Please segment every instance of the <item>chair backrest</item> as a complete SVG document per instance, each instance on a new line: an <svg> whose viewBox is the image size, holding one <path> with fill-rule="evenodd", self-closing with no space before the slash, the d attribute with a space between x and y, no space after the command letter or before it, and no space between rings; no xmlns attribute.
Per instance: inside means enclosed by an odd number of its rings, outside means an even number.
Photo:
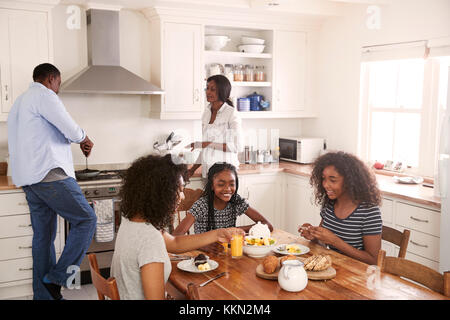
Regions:
<svg viewBox="0 0 450 320"><path fill-rule="evenodd" d="M203 190L199 189L193 189L185 188L184 190L184 194L185 198L180 204L177 209L177 219L178 225L181 221L180 212L189 210L196 201L202 196L203 192ZM170 233L174 230L173 225L170 231ZM189 230L187 233L189 234Z"/></svg>
<svg viewBox="0 0 450 320"><path fill-rule="evenodd" d="M404 229L403 233L393 228L386 226L383 225L382 230L382 239L386 241L390 242L398 246L399 246L399 250L398 257L401 258L405 258L409 240L410 236L410 230L406 229Z"/></svg>
<svg viewBox="0 0 450 320"><path fill-rule="evenodd" d="M434 291L438 292L450 298L450 271L447 271L442 274L424 265L402 258L386 256L386 252L384 250L380 250L378 256L377 264L381 271L393 274L394 275L406 278L419 283Z"/></svg>
<svg viewBox="0 0 450 320"><path fill-rule="evenodd" d="M200 300L200 298L197 285L196 285L192 282L187 285L187 291L186 295L189 300Z"/></svg>
<svg viewBox="0 0 450 320"><path fill-rule="evenodd" d="M105 296L113 300L120 300L120 298L115 278L111 277L106 279L100 274L96 257L97 256L93 253L88 254L89 263L92 282L97 290L99 300L105 300Z"/></svg>

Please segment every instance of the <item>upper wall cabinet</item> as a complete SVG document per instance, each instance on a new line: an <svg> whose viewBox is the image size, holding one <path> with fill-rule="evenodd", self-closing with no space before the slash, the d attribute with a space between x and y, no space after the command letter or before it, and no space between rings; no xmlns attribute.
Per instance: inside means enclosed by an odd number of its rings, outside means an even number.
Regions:
<svg viewBox="0 0 450 320"><path fill-rule="evenodd" d="M19 95L26 91L29 85L32 81L32 74L34 67L41 63L47 62L51 61L49 17L49 12L17 9L3 9L0 2L0 80L1 88L0 92L1 96L0 104L1 108L0 117L0 121L6 121L7 117L12 105Z"/></svg>
<svg viewBox="0 0 450 320"><path fill-rule="evenodd" d="M259 15L243 16L227 14L221 15L175 9L150 8L143 11L151 23L152 68L151 81L165 89L165 95L151 97L151 113L153 117L164 119L199 119L206 104L203 90L206 86L206 80L209 76L219 73L228 77L232 85L231 97L242 118L299 118L316 116L311 102L314 65L313 60L315 49L309 40L315 37L318 25L305 26L297 19L292 20ZM238 100L255 93L262 95L265 102L260 108L252 108L248 111L238 105ZM208 35L226 36L228 40L223 48L217 49L206 46ZM251 52L239 46L253 40L247 38L255 38L264 41L264 50L260 52Z"/></svg>
<svg viewBox="0 0 450 320"><path fill-rule="evenodd" d="M165 91L165 95L151 96L151 110L152 117L163 119L199 119L203 110L202 103L202 57L201 53L203 44L203 37L202 26L198 24L179 23L166 21L157 20L152 22L152 39L160 39L160 41L152 41L152 82L160 86Z"/></svg>

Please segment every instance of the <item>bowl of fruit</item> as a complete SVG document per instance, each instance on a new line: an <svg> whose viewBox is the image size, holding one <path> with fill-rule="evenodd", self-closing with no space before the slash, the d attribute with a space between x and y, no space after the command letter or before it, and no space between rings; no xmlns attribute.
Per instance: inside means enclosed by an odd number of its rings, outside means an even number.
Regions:
<svg viewBox="0 0 450 320"><path fill-rule="evenodd" d="M246 236L244 239L244 245L243 249L244 253L251 257L256 258L261 258L266 256L273 248L276 244L276 239L269 237Z"/></svg>

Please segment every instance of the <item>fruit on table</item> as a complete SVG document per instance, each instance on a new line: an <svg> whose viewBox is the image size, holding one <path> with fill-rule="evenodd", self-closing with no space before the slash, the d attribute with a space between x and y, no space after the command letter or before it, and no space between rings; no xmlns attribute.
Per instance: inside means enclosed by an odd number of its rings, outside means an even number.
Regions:
<svg viewBox="0 0 450 320"><path fill-rule="evenodd" d="M384 168L384 164L383 164L379 162L374 162L376 163L372 166L376 169L382 169Z"/></svg>

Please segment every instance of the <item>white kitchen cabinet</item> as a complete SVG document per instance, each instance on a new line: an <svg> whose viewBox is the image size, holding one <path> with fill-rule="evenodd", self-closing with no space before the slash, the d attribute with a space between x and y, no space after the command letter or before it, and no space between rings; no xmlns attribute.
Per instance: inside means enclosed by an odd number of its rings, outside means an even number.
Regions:
<svg viewBox="0 0 450 320"><path fill-rule="evenodd" d="M394 201L390 199L386 198L382 198L382 203L380 207L383 225L394 228ZM398 250L399 252L398 246L397 246L390 242L383 240L382 241L382 249L385 251L388 256L398 256Z"/></svg>
<svg viewBox="0 0 450 320"><path fill-rule="evenodd" d="M0 192L0 294L0 299L6 299L23 297L32 295L32 245L33 231L31 225L29 209L24 192L20 189ZM58 259L62 251L64 244L64 220L58 217L57 224L57 232L55 240L55 251Z"/></svg>
<svg viewBox="0 0 450 320"><path fill-rule="evenodd" d="M297 31L276 30L274 34L274 77L273 86L274 94L273 109L278 112L293 112L304 111L306 102L305 100L306 68L306 33Z"/></svg>
<svg viewBox="0 0 450 320"><path fill-rule="evenodd" d="M0 81L1 85L0 116L0 121L6 121L9 112L13 103L19 95L26 91L29 85L33 81L32 76L34 67L41 63L48 62L51 60L51 55L49 31L49 13L36 11L3 9L0 8Z"/></svg>
<svg viewBox="0 0 450 320"><path fill-rule="evenodd" d="M239 176L239 189L238 193L248 201L250 206L255 209L271 222L274 228L281 228L281 224L283 212L282 207L282 192L281 194L282 186L282 178L277 174L259 174L257 175L243 175ZM254 224L255 222L243 214L238 220L237 222L237 226Z"/></svg>
<svg viewBox="0 0 450 320"><path fill-rule="evenodd" d="M166 92L163 95L151 96L151 113L152 117L163 119L200 119L203 108L202 72L203 68L202 58L203 38L203 30L200 24L183 23L168 21L162 21L158 19L152 21L151 25L152 41L152 82L160 86Z"/></svg>
<svg viewBox="0 0 450 320"><path fill-rule="evenodd" d="M320 207L314 204L313 191L312 187L309 184L309 179L305 177L287 174L286 173L285 212L284 230L285 230L293 234L298 234L298 227L305 223L310 223L311 225L318 226L321 220L320 213Z"/></svg>

